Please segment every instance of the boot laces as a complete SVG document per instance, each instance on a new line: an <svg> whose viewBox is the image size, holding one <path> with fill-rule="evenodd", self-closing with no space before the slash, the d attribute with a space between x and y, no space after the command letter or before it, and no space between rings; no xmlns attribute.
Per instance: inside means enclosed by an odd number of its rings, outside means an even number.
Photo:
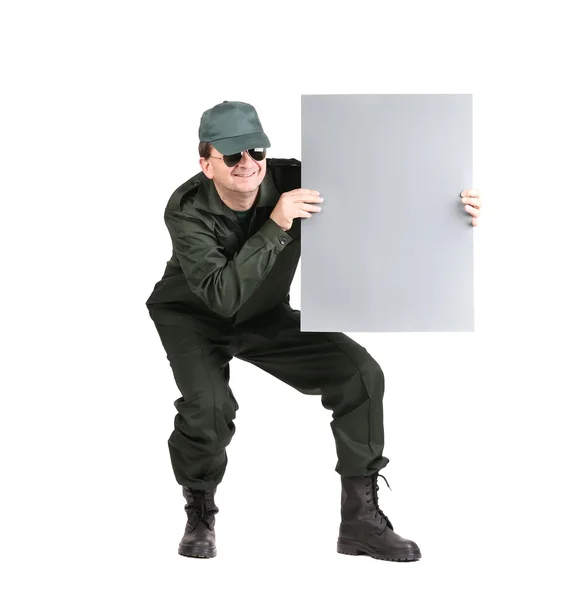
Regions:
<svg viewBox="0 0 584 600"><path fill-rule="evenodd" d="M393 526L388 518L379 506L378 493L379 489L378 481L378 477L382 477L391 491L391 488L385 477L379 473L377 473L368 480L367 488L371 485L371 498L367 500L367 504L374 504L370 506L369 511L375 511L374 517L379 524L387 523L388 527L393 530ZM368 495L367 491L365 495Z"/></svg>
<svg viewBox="0 0 584 600"><path fill-rule="evenodd" d="M209 529L212 529L211 521L212 515L207 509L206 501L208 498L208 493L204 490L191 490L194 497L193 503L188 505L188 516L187 521L192 527L194 529L199 521L203 522Z"/></svg>

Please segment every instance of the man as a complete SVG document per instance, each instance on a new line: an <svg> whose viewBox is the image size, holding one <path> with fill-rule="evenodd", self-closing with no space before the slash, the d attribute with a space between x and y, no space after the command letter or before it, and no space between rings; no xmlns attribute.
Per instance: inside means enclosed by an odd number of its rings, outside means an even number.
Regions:
<svg viewBox="0 0 584 600"><path fill-rule="evenodd" d="M174 429L168 441L172 466L186 501L187 522L178 554L193 557L212 557L216 555L214 523L218 509L213 498L227 466L226 448L235 432L234 420L238 405L229 386L229 362L234 356L257 366L305 394L322 395L322 404L332 412L332 427L338 459L336 470L341 475L341 520L337 551L350 555L367 554L375 558L398 561L413 561L422 557L417 544L398 535L378 504L378 476L389 460L384 457L383 407L384 375L379 365L361 345L342 333L300 332L300 312L289 306L289 292L300 255L300 220L321 211L322 199L317 191L300 188L300 163L295 160L267 159L265 149L271 146L253 106L245 103L224 101L203 113L199 131L200 172L173 192L164 214L174 250L164 273L146 303L167 354L181 397L174 402L177 412ZM474 226L479 215L480 197L478 190L465 190L462 194Z"/></svg>

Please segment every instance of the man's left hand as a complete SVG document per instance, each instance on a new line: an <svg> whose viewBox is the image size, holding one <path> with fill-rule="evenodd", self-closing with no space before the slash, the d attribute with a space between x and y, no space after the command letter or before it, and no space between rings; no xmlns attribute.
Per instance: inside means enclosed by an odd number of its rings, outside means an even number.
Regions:
<svg viewBox="0 0 584 600"><path fill-rule="evenodd" d="M472 188L461 191L462 202L466 205L465 209L468 213L472 215L472 225L475 226L478 224L478 219L480 215L480 209L482 205L480 197L480 191L476 189Z"/></svg>

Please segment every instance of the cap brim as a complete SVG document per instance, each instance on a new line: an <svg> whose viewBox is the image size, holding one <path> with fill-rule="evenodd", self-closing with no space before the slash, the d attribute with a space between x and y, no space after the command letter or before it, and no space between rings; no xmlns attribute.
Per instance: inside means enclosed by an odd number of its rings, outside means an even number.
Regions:
<svg viewBox="0 0 584 600"><path fill-rule="evenodd" d="M221 153L225 155L234 154L252 148L269 148L271 145L267 136L262 132L257 132L239 136L212 141L211 144Z"/></svg>

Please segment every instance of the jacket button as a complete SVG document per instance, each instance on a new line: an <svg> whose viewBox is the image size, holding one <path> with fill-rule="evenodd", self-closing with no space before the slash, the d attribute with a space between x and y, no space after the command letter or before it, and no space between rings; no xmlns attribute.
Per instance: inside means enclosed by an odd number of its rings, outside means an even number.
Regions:
<svg viewBox="0 0 584 600"><path fill-rule="evenodd" d="M279 239L281 240L279 240L282 245L284 245L286 242L286 240L282 238Z"/></svg>

